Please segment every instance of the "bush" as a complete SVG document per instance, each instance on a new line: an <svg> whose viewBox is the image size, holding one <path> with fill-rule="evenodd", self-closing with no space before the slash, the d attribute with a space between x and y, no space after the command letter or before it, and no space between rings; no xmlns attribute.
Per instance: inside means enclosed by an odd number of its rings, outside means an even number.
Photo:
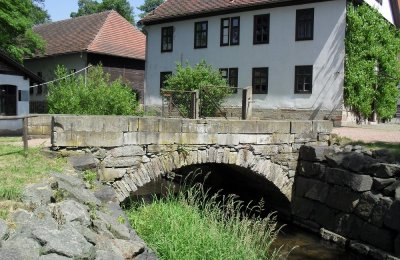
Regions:
<svg viewBox="0 0 400 260"><path fill-rule="evenodd" d="M185 66L181 64L177 64L176 72L165 80L165 90L172 90L181 91L181 93L173 93L174 100L173 100L178 107L185 115L189 115L190 107L190 95L188 95L187 91L200 90L200 114L203 116L215 116L224 99L229 96L232 92L224 78L222 78L221 73L203 60L192 68L187 62Z"/></svg>
<svg viewBox="0 0 400 260"><path fill-rule="evenodd" d="M133 227L152 249L156 251L160 259L172 259L176 260L199 259L278 259L280 255L279 249L273 249L272 244L277 235L276 222L274 217L270 215L266 218L256 217L251 217L249 211L245 212L243 204L237 201L233 196L226 198L215 195L210 197L200 184L197 184L185 192L180 192L176 197L171 190L165 199L155 197L152 204L141 203L127 211L128 217Z"/></svg>
<svg viewBox="0 0 400 260"><path fill-rule="evenodd" d="M399 95L397 87L400 81L400 64L398 58L400 50L400 39L399 32L381 16L379 12L366 4L355 6L349 3L347 15L347 25L345 42L346 46L345 73L345 86L344 90L345 98L345 104L364 117L367 118L375 111L381 119L386 119L391 118L395 115L398 97ZM380 69L378 73L376 67Z"/></svg>
<svg viewBox="0 0 400 260"><path fill-rule="evenodd" d="M130 87L126 86L120 79L114 81L110 81L110 75L104 72L101 65L99 66L91 67L88 72L85 86L85 79L83 75L67 77L53 84L49 84L48 103L50 113L59 114L97 115L137 115L139 105L135 94ZM55 73L57 78L64 78L67 74L66 68L58 66Z"/></svg>

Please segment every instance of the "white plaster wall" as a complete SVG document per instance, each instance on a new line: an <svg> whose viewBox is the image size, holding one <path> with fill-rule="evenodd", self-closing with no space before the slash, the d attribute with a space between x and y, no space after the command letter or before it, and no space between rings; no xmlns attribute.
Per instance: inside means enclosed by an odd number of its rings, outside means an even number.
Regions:
<svg viewBox="0 0 400 260"><path fill-rule="evenodd" d="M383 17L389 21L390 23L394 24L393 14L391 8L389 0L382 0L382 5L380 4L375 0L365 0L366 3L375 8L381 13Z"/></svg>
<svg viewBox="0 0 400 260"><path fill-rule="evenodd" d="M54 71L58 65L64 65L68 71L72 69L79 70L86 67L87 61L87 57L86 53L75 53L73 54L69 54L56 56L52 56L38 59L33 59L25 60L24 63L25 67L32 71L37 75L39 71L42 72L42 76L45 81L49 81L55 79ZM33 95L31 95L31 101L41 101L45 99L45 95L38 95L37 92L37 88L36 88ZM47 93L45 87L43 87L43 94Z"/></svg>
<svg viewBox="0 0 400 260"><path fill-rule="evenodd" d="M343 91L344 71L344 47L346 8L346 0L335 0L326 2L259 10L169 23L158 25L147 26L148 51L146 65L146 86L145 105L161 105L159 91L160 71L174 71L176 62L188 62L193 65L204 59L216 68L222 68L239 67L238 82L239 87L252 86L252 67L269 67L269 87L268 94L253 95L255 108L324 109L332 109L341 104ZM296 9L314 8L314 41L295 41L295 25ZM240 46L234 46L220 47L220 18L240 16ZM296 65L314 65L312 94L294 94L294 70ZM270 13L270 44L253 45L253 15ZM194 49L194 22L208 20L208 49ZM174 41L173 53L161 53L161 27L174 26ZM241 106L241 92L228 99L225 105L230 106Z"/></svg>
<svg viewBox="0 0 400 260"><path fill-rule="evenodd" d="M12 85L17 86L17 94L16 98L17 106L17 115L29 115L29 101L18 101L18 90L29 91L29 79L24 79L24 76L8 75L0 74L0 85ZM0 134L3 131L20 131L22 128L22 120L0 120Z"/></svg>

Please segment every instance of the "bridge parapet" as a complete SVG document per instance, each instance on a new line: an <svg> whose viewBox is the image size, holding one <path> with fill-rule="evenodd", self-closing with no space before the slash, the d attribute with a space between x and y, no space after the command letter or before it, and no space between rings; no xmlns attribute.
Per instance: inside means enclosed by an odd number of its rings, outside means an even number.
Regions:
<svg viewBox="0 0 400 260"><path fill-rule="evenodd" d="M107 182L117 191L118 198L121 202L139 187L159 177L188 165L215 164L234 165L260 176L277 188L289 202L292 196L292 189L299 153L300 147L306 144L328 145L332 123L327 121L234 121L176 119L111 116L55 116L53 120L52 137L52 147L57 148L64 148L81 150L90 153L98 167L100 180Z"/></svg>

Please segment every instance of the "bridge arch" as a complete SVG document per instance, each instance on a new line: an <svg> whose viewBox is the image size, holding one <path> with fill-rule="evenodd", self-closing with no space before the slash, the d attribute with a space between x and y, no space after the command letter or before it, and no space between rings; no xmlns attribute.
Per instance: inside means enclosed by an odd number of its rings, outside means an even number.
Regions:
<svg viewBox="0 0 400 260"><path fill-rule="evenodd" d="M155 155L150 158L139 163L136 170L128 172L123 178L113 183L112 185L116 191L119 200L123 201L139 188L171 172L174 172L188 166L196 166L215 164L238 168L244 170L246 174L251 174L247 177L257 178L260 181L264 180L274 186L288 202L290 202L293 182L293 178L290 178L288 167L272 162L270 157L260 154L255 154L251 146L245 146L238 148L224 146L214 147L212 146L194 150L189 147L180 146L177 150L161 154Z"/></svg>

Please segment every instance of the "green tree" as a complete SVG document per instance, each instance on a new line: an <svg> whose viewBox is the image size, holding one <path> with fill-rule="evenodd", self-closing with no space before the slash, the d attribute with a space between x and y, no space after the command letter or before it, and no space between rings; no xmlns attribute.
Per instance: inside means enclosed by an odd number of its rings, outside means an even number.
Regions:
<svg viewBox="0 0 400 260"><path fill-rule="evenodd" d="M32 27L35 23L32 13L34 12L35 6L31 0L21 0L17 1L11 0L0 0L0 48L6 52L17 60L22 61L23 57L31 56L38 51L43 50L44 46L44 42L38 35L33 32Z"/></svg>
<svg viewBox="0 0 400 260"><path fill-rule="evenodd" d="M142 5L137 8L143 12L138 16L141 18L145 17L148 13L152 11L164 2L164 0L145 0L143 5Z"/></svg>
<svg viewBox="0 0 400 260"><path fill-rule="evenodd" d="M36 25L49 22L51 21L50 16L47 11L47 10L44 9L44 0L32 0L33 6L33 7L30 13L33 24Z"/></svg>
<svg viewBox="0 0 400 260"><path fill-rule="evenodd" d="M223 79L219 71L215 69L203 60L192 68L188 63L184 66L181 64L177 64L176 72L165 80L165 90L178 91L173 93L174 103L178 105L179 110L188 115L189 113L190 96L187 91L200 90L200 112L202 116L214 116L220 107L224 99L232 93L232 89L230 89L225 79Z"/></svg>
<svg viewBox="0 0 400 260"><path fill-rule="evenodd" d="M130 4L127 0L103 0L102 2L98 2L95 0L78 0L78 11L70 14L71 17L76 17L96 13L105 11L110 10L114 10L118 12L122 16L131 23L135 23L133 9Z"/></svg>
<svg viewBox="0 0 400 260"><path fill-rule="evenodd" d="M370 117L375 111L381 119L388 119L394 116L399 95L397 87L400 81L400 64L398 58L400 51L400 37L399 32L390 24L374 9L365 4L357 6L349 4L347 14L347 25L345 42L346 46L345 73L345 86L344 90L345 100L345 104L365 118Z"/></svg>
<svg viewBox="0 0 400 260"><path fill-rule="evenodd" d="M110 75L104 72L101 65L90 68L85 82L84 75L66 77L67 71L65 67L57 67L55 74L57 78L63 79L49 85L48 102L50 113L62 114L97 115L134 115L138 114L138 109L139 105L135 95L131 88L127 86L119 79L110 82Z"/></svg>

